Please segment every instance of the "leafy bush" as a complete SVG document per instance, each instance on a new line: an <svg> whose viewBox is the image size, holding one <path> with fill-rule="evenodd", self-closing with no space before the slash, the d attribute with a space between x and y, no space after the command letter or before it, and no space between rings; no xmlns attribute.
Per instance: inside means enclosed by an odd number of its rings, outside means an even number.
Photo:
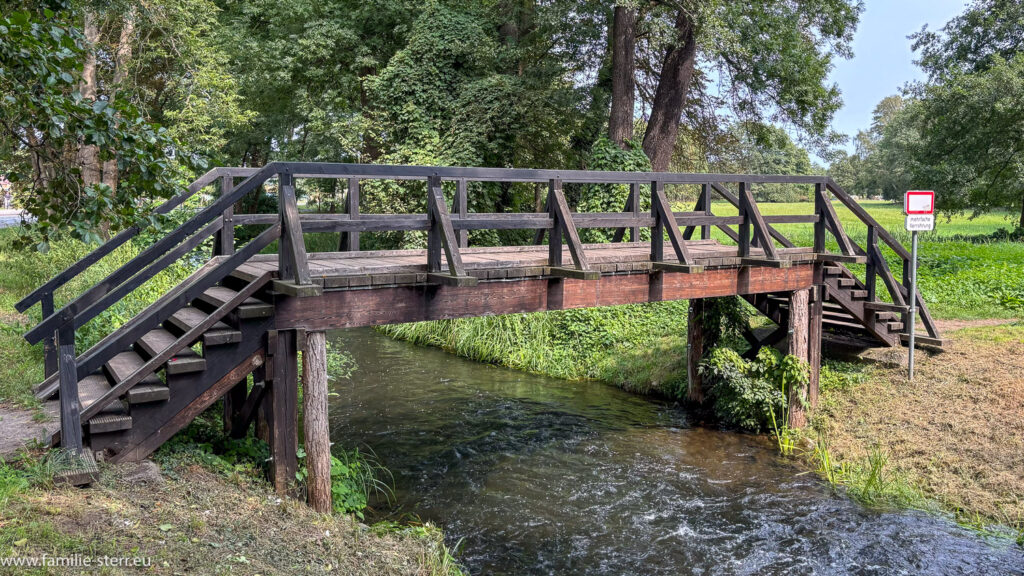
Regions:
<svg viewBox="0 0 1024 576"><path fill-rule="evenodd" d="M715 348L701 364L699 370L705 381L709 384L708 391L712 399L712 407L715 414L725 425L753 432L772 429L778 434L782 423L786 422L787 415L789 391L795 387L801 391L808 378L806 368L799 359L791 355L784 356L772 347L762 347L753 361L747 361L730 348Z"/></svg>

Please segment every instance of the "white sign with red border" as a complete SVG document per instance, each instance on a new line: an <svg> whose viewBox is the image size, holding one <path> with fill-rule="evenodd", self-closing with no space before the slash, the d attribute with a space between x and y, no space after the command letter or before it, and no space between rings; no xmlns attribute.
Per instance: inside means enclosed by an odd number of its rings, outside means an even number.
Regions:
<svg viewBox="0 0 1024 576"><path fill-rule="evenodd" d="M934 197L935 195L933 191L907 191L905 195L905 214L909 215L916 214L933 214L934 210Z"/></svg>
<svg viewBox="0 0 1024 576"><path fill-rule="evenodd" d="M934 229L934 191L907 191L905 195L905 203L904 205L906 217L905 224L906 230L914 232L921 231L930 231Z"/></svg>

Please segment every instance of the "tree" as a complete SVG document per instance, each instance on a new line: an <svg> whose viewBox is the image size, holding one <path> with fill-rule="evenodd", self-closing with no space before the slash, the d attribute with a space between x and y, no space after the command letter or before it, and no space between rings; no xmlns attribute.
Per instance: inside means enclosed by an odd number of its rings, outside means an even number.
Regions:
<svg viewBox="0 0 1024 576"><path fill-rule="evenodd" d="M887 128L879 145L880 163L909 186L937 190L937 208L950 212L971 212L975 214L1000 209L1017 211L1020 215L1018 226L1024 227L1024 81L1024 54L1019 54L1009 62L997 55L986 70L972 73L950 72L941 83L922 84L913 88L915 98Z"/></svg>
<svg viewBox="0 0 1024 576"><path fill-rule="evenodd" d="M609 119L609 139L620 147L624 147L628 141L633 139L634 123L635 92L636 10L629 6L617 5L614 9L613 23L611 36L612 54L612 73L611 108Z"/></svg>
<svg viewBox="0 0 1024 576"><path fill-rule="evenodd" d="M951 20L938 32L928 30L927 25L919 32L911 36L914 50L922 54L917 64L927 71L933 81L947 74L980 72L989 69L998 57L1008 62L1024 49L1024 4L1017 0L975 0L965 12Z"/></svg>
<svg viewBox="0 0 1024 576"><path fill-rule="evenodd" d="M89 62L85 35L76 25L77 13L65 4L53 3L30 10L13 11L0 19L0 160L15 178L29 183L20 203L36 221L25 229L25 241L32 239L42 251L48 248L48 241L68 231L72 236L88 241L99 240L103 225L122 227L150 218L149 204L175 192L176 172L167 154L175 148L165 129L148 122L133 104L115 94L109 99L89 98L84 64ZM102 164L113 162L119 174L120 185L115 189L96 175Z"/></svg>
<svg viewBox="0 0 1024 576"><path fill-rule="evenodd" d="M643 83L655 88L641 91L651 108L642 144L655 170L664 170L670 165L684 111L692 128L697 126L701 119L725 108L742 121L787 123L821 148L837 139L827 128L841 101L838 87L826 84L833 56L849 57L851 39L863 5L851 0L805 0L732 2L723 0L684 0L677 3L656 3L647 13L650 29L641 43L648 60L639 67L646 77ZM710 88L717 83L725 97L712 97Z"/></svg>
<svg viewBox="0 0 1024 576"><path fill-rule="evenodd" d="M751 122L739 122L731 125L727 130L728 140L711 158L710 169L717 172L753 174L812 174L814 169L807 151L796 145L785 131L776 126ZM808 195L809 189L805 186L786 184L764 184L754 187L753 191L757 200L791 202L800 200Z"/></svg>

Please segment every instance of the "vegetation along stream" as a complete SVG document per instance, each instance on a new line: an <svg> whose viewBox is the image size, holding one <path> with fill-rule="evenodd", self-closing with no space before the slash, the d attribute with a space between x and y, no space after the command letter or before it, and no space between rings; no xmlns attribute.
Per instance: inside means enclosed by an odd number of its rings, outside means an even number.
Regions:
<svg viewBox="0 0 1024 576"><path fill-rule="evenodd" d="M378 508L389 517L408 519L412 515L441 525L457 555L472 574L1023 574L1024 551L1008 540L988 540L944 518L911 511L874 511L833 493L827 485L777 456L771 445L756 437L688 426L683 412L597 382L567 382L468 361L443 352L395 341L368 329L332 332L332 345L352 353L357 366L350 380L334 381L331 411L333 441L341 445L368 446L394 475L395 504Z"/></svg>

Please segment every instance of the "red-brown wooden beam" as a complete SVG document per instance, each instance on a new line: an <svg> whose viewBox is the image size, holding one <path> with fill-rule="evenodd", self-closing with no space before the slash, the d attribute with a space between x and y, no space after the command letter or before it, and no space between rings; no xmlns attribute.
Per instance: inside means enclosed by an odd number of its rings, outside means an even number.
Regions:
<svg viewBox="0 0 1024 576"><path fill-rule="evenodd" d="M430 320L627 304L634 303L800 290L814 285L813 264L795 264L790 268L744 267L709 270L702 274L663 272L603 276L598 280L583 280L564 278L535 278L519 280L483 281L476 286L419 285L325 291L321 296L280 300L275 316L277 329L323 330Z"/></svg>

